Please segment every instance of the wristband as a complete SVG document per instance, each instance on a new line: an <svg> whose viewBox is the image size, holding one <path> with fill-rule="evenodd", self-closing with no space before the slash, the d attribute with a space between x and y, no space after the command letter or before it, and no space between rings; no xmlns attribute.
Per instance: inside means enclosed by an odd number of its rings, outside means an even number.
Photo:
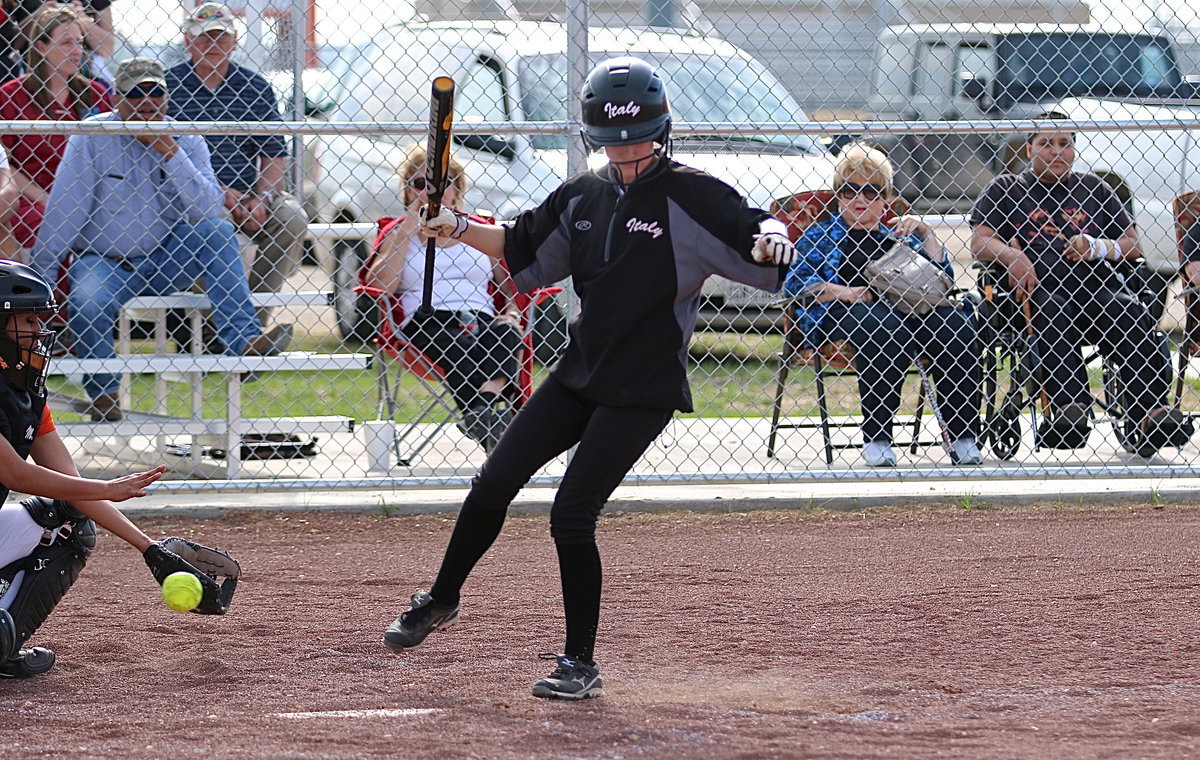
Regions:
<svg viewBox="0 0 1200 760"><path fill-rule="evenodd" d="M1118 240L1112 240L1112 247L1107 256L1113 263L1121 261L1123 257L1123 253Z"/></svg>

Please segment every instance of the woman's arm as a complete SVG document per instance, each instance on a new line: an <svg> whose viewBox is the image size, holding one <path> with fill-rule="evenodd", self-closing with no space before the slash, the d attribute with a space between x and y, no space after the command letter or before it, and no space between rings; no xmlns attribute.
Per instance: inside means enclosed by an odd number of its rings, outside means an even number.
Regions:
<svg viewBox="0 0 1200 760"><path fill-rule="evenodd" d="M39 185L28 175L21 169L14 169L12 172L13 181L23 197L33 203L45 206L49 199L49 192Z"/></svg>
<svg viewBox="0 0 1200 760"><path fill-rule="evenodd" d="M72 457L55 430L36 437L30 453L36 464L27 463L19 457L6 440L0 439L0 472L4 483L15 490L70 502L72 506L104 528L142 552L152 543L151 539L118 510L109 499L123 500L135 496L145 496L144 487L159 479L166 467L160 466L148 472L131 475L112 481L99 481L79 477ZM29 470L15 482L9 479L11 457Z"/></svg>
<svg viewBox="0 0 1200 760"><path fill-rule="evenodd" d="M493 284L501 297L497 302L504 306L497 312L497 318L504 321L508 321L519 326L522 315L517 305L517 294L516 287L507 269L499 259L492 259L491 264Z"/></svg>
<svg viewBox="0 0 1200 760"><path fill-rule="evenodd" d="M115 35L112 18L111 7L96 12L94 17L86 12L76 3L77 12L79 13L85 33L85 41L89 49L97 56L107 60L111 58L115 49Z"/></svg>
<svg viewBox="0 0 1200 760"><path fill-rule="evenodd" d="M417 233L418 221L417 211L422 205L418 202L413 202L380 243L379 248L372 260L365 276L366 284L389 293L397 293L402 283L408 251L408 244Z"/></svg>

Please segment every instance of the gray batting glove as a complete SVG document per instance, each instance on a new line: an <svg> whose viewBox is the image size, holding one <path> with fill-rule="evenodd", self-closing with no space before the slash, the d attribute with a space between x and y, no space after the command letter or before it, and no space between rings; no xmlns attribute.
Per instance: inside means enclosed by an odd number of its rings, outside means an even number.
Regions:
<svg viewBox="0 0 1200 760"><path fill-rule="evenodd" d="M797 250L787 237L776 233L769 233L756 236L751 253L754 260L762 264L790 265L795 262L798 256Z"/></svg>
<svg viewBox="0 0 1200 760"><path fill-rule="evenodd" d="M421 206L418 210L419 228L428 237L450 238L459 239L468 227L468 219L467 215L446 207L440 207L438 213L431 218L427 218L428 206Z"/></svg>

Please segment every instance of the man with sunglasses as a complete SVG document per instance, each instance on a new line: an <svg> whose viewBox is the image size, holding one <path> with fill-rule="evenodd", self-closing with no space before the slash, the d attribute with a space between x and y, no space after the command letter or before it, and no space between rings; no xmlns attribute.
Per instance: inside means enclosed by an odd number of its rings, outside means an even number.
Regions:
<svg viewBox="0 0 1200 760"><path fill-rule="evenodd" d="M1021 174L1002 174L989 185L972 210L970 251L978 261L1002 268L1017 302L1031 301L1036 344L1044 368L1042 384L1051 405L1036 434L1042 447L1065 449L1084 447L1089 436L1093 401L1080 347L1084 342L1098 346L1107 356L1119 358L1122 383L1130 392L1122 401L1127 418L1139 427L1139 454L1148 457L1162 447L1186 445L1195 429L1188 418L1168 403L1171 367L1150 312L1126 284L1115 265L1141 256L1139 233L1124 204L1109 185L1096 174L1075 171L1075 133L1054 127L1052 121L1068 118L1063 114L1050 111L1035 118L1046 121L1046 128L1029 135L1026 150L1030 168Z"/></svg>
<svg viewBox="0 0 1200 760"><path fill-rule="evenodd" d="M213 305L217 330L229 354L266 355L277 353L286 337L279 334L264 335L250 301L250 294L232 223L221 218L223 193L214 176L206 144L201 136L156 134L132 136L111 133L71 135L55 181L32 258L35 270L49 281L55 281L60 263L68 260L69 322L75 353L82 358L113 358L113 329L121 305L134 296L167 294L188 288L202 278ZM162 65L152 59L134 58L121 62L115 71L116 111L88 119L93 121L157 122L166 120L167 92ZM111 373L84 376L84 387L92 401L91 419L113 421L124 417L116 401L120 377Z"/></svg>
<svg viewBox="0 0 1200 760"><path fill-rule="evenodd" d="M298 267L308 220L299 202L285 190L288 146L282 136L206 135L214 170L224 193L224 208L236 227L253 242L256 251L248 272L251 291L277 292ZM194 8L183 24L184 46L190 58L166 71L171 116L184 121L281 121L281 115L273 88L261 75L232 61L238 43L236 19L228 6L209 1ZM266 325L270 310L259 309L259 318Z"/></svg>

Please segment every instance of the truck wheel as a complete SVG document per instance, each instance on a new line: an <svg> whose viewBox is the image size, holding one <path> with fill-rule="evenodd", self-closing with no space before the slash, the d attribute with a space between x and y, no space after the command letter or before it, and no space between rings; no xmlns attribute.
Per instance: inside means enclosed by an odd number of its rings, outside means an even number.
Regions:
<svg viewBox="0 0 1200 760"><path fill-rule="evenodd" d="M334 243L334 269L333 274L334 304L339 332L344 341L367 342L373 336L378 319L378 312L375 302L371 297L354 293L353 289L357 284L357 272L367 258L367 244L360 240L340 240Z"/></svg>

